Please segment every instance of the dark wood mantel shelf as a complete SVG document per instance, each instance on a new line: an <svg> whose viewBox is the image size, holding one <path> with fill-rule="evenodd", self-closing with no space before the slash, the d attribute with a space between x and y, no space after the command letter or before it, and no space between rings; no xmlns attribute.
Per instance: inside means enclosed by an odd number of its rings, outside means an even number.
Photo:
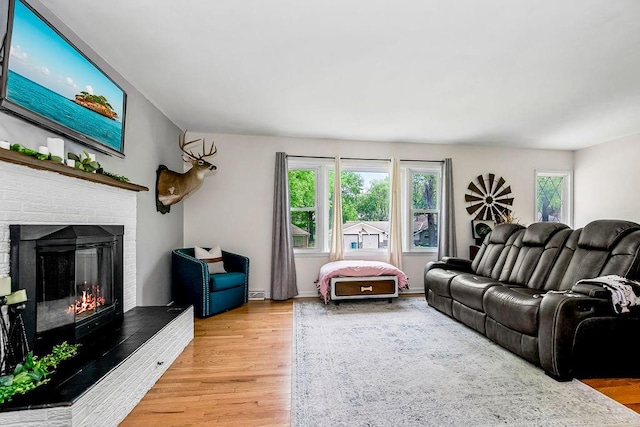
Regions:
<svg viewBox="0 0 640 427"><path fill-rule="evenodd" d="M0 148L0 160L7 162L26 166L35 169L51 171L67 176L93 182L133 191L149 191L147 187L127 182L120 181L102 174L92 173L84 171L58 163L46 160L40 160L34 157L13 151Z"/></svg>

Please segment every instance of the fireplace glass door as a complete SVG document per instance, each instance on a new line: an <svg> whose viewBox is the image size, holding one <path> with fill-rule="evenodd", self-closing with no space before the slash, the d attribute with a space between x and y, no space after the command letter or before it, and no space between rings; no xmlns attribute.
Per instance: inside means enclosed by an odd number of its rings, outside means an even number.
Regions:
<svg viewBox="0 0 640 427"><path fill-rule="evenodd" d="M112 306L114 297L114 259L115 245L111 241L102 243L73 246L47 246L38 248L38 263L36 275L37 291L37 305L36 332L39 333L50 330L72 326L76 323L83 322Z"/></svg>
<svg viewBox="0 0 640 427"><path fill-rule="evenodd" d="M67 326L74 325L74 313L68 313L68 309L73 303L75 298L74 291L75 267L75 246L48 246L42 248L38 248L37 255L36 281L37 285L37 316L36 329L38 333Z"/></svg>
<svg viewBox="0 0 640 427"><path fill-rule="evenodd" d="M113 245L100 244L100 245L83 247L76 250L75 299L74 304L67 309L76 316L76 322L92 316L110 307L113 302Z"/></svg>

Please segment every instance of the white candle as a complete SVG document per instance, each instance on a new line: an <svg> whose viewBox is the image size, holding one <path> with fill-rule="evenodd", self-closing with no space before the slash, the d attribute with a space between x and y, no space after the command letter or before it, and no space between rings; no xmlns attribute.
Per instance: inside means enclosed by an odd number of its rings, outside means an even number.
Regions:
<svg viewBox="0 0 640 427"><path fill-rule="evenodd" d="M66 165L70 167L75 167L75 160L71 159L66 159Z"/></svg>
<svg viewBox="0 0 640 427"><path fill-rule="evenodd" d="M48 155L49 153L49 148L46 146L39 146L38 151L41 154Z"/></svg>
<svg viewBox="0 0 640 427"><path fill-rule="evenodd" d="M0 297L9 295L11 292L11 276L8 276L0 278Z"/></svg>
<svg viewBox="0 0 640 427"><path fill-rule="evenodd" d="M26 290L22 289L19 290L14 292L7 296L7 305L22 303L26 301L27 301L27 297Z"/></svg>
<svg viewBox="0 0 640 427"><path fill-rule="evenodd" d="M47 138L47 146L52 156L56 156L62 158L60 159L64 159L64 142L62 139L58 138Z"/></svg>
<svg viewBox="0 0 640 427"><path fill-rule="evenodd" d="M0 141L0 148L6 149L9 150L10 148L10 143L7 141Z"/></svg>

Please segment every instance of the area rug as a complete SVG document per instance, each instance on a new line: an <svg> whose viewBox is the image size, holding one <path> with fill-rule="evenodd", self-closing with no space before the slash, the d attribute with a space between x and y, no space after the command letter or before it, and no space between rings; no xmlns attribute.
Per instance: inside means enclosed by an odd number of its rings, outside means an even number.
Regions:
<svg viewBox="0 0 640 427"><path fill-rule="evenodd" d="M292 425L300 427L341 426L366 426L370 427L411 426L640 426L640 415L578 381L558 382L544 374L542 370L495 344L479 334L428 306L424 298L399 298L390 304L384 301L343 302L337 305L313 301L294 302L294 341Z"/></svg>

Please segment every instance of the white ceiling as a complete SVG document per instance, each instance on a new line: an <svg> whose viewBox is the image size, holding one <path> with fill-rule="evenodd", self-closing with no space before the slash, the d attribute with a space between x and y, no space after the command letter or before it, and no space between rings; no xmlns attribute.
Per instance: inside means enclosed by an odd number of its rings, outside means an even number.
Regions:
<svg viewBox="0 0 640 427"><path fill-rule="evenodd" d="M368 140L505 145L521 147L576 149L640 132L640 0L298 0L46 0L46 6L182 129L199 132L297 136Z"/></svg>

